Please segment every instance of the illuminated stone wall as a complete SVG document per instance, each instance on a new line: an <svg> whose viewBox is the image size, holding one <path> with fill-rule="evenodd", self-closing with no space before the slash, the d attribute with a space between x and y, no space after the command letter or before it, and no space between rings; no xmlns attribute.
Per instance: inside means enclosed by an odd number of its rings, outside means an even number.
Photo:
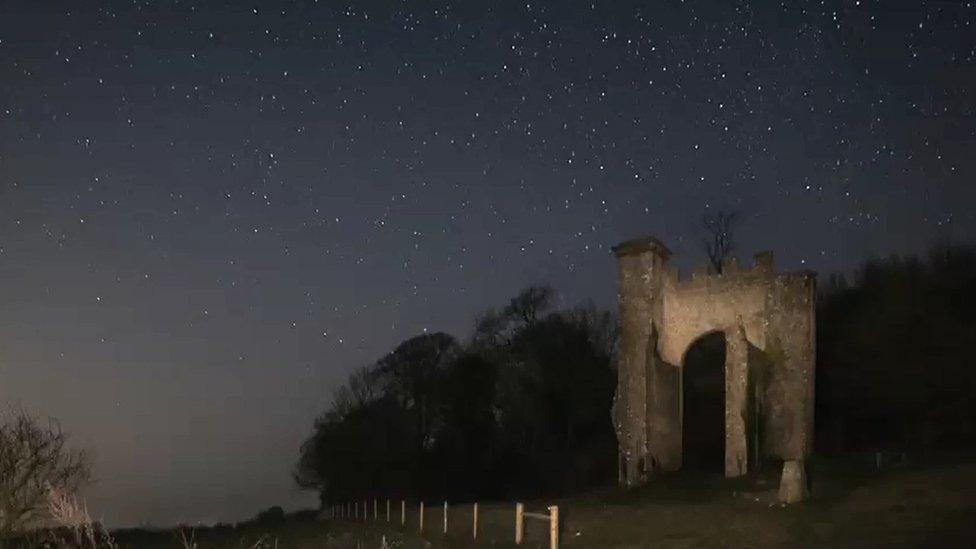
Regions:
<svg viewBox="0 0 976 549"><path fill-rule="evenodd" d="M750 471L749 456L766 455L789 460L802 460L812 450L814 369L815 279L812 273L776 273L771 252L758 253L752 266L743 269L734 260L726 262L720 275L701 270L685 281L667 264L671 252L655 237L626 241L613 249L617 255L621 338L617 391L613 411L620 452L620 483L633 486L647 481L652 474L680 469L682 461L682 367L687 349L702 336L719 331L726 335L725 474L731 478Z"/></svg>

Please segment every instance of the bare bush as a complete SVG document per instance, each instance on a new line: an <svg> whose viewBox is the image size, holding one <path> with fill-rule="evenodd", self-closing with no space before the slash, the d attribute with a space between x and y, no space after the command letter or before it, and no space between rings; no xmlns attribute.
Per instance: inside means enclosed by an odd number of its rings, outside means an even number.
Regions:
<svg viewBox="0 0 976 549"><path fill-rule="evenodd" d="M186 528L179 528L176 532L179 541L183 549L197 549L197 544L195 539L196 535L196 531L191 528L188 536Z"/></svg>
<svg viewBox="0 0 976 549"><path fill-rule="evenodd" d="M56 547L75 547L89 549L97 549L101 547L108 549L115 549L117 545L112 537L102 525L92 520L86 505L78 501L72 493L53 488L48 490L48 510L53 529L48 533ZM61 534L66 531L66 535Z"/></svg>
<svg viewBox="0 0 976 549"><path fill-rule="evenodd" d="M0 426L0 539L46 523L52 518L51 494L73 494L90 480L90 463L84 452L68 447L68 436L61 428L58 422L52 419L42 421L22 411L15 411Z"/></svg>

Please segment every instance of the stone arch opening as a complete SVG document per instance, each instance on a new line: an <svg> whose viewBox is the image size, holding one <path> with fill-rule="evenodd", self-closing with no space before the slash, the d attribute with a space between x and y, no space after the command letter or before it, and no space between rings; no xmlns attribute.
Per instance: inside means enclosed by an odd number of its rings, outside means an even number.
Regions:
<svg viewBox="0 0 976 549"><path fill-rule="evenodd" d="M726 391L725 368L727 350L725 333L721 331L712 331L695 339L687 349L682 360L682 468L691 470L721 474L725 467L725 423Z"/></svg>

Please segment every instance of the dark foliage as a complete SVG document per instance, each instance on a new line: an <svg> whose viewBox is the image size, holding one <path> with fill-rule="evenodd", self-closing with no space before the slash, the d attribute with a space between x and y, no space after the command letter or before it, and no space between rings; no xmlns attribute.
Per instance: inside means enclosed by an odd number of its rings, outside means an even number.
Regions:
<svg viewBox="0 0 976 549"><path fill-rule="evenodd" d="M353 373L347 386L337 392L331 409L317 420L312 436L303 445L295 477L300 486L321 491L323 502L400 495L463 498L560 492L611 480L614 473L615 440L609 414L615 380L612 364L617 328L610 314L588 307L550 313L553 293L548 287L531 287L520 293L507 306L479 317L473 339L465 346L446 334L424 334L407 340L374 364Z"/></svg>
<svg viewBox="0 0 976 549"><path fill-rule="evenodd" d="M285 520L285 513L282 507L278 506L273 506L260 512L251 520L252 523L262 525L274 525L283 523Z"/></svg>
<svg viewBox="0 0 976 549"><path fill-rule="evenodd" d="M868 262L852 285L839 276L831 277L824 286L818 305L817 444L820 451L849 451L887 448L916 449L943 449L976 444L976 371L972 356L976 333L976 317L971 313L976 302L976 250L955 246L942 246L930 252L927 258L895 258Z"/></svg>

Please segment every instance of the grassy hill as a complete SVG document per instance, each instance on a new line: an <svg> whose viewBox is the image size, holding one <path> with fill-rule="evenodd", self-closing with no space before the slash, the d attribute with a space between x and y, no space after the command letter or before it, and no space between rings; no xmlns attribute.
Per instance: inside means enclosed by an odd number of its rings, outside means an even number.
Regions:
<svg viewBox="0 0 976 549"><path fill-rule="evenodd" d="M562 537L564 547L630 548L753 547L976 547L976 460L954 458L921 465L905 465L878 471L869 458L859 462L814 461L809 467L814 497L804 503L784 508L775 502L775 472L746 480L729 481L718 476L679 474L662 477L642 488L629 491L608 489L573 498L542 502L526 502L526 510L542 510L546 504L559 504L563 518ZM438 503L429 505L426 516L427 534L417 535L417 509L409 506L406 527L399 527L397 511L392 526L382 516L379 522L323 521L288 519L276 525L254 524L196 531L198 549L269 547L292 548L379 548L385 536L389 547L420 548L513 547L514 504L481 504L479 542L470 540L471 505L452 505L448 537L440 533L442 516ZM182 547L172 532L127 531L115 533L121 547L145 548ZM527 547L546 547L546 525L531 520L527 525Z"/></svg>

